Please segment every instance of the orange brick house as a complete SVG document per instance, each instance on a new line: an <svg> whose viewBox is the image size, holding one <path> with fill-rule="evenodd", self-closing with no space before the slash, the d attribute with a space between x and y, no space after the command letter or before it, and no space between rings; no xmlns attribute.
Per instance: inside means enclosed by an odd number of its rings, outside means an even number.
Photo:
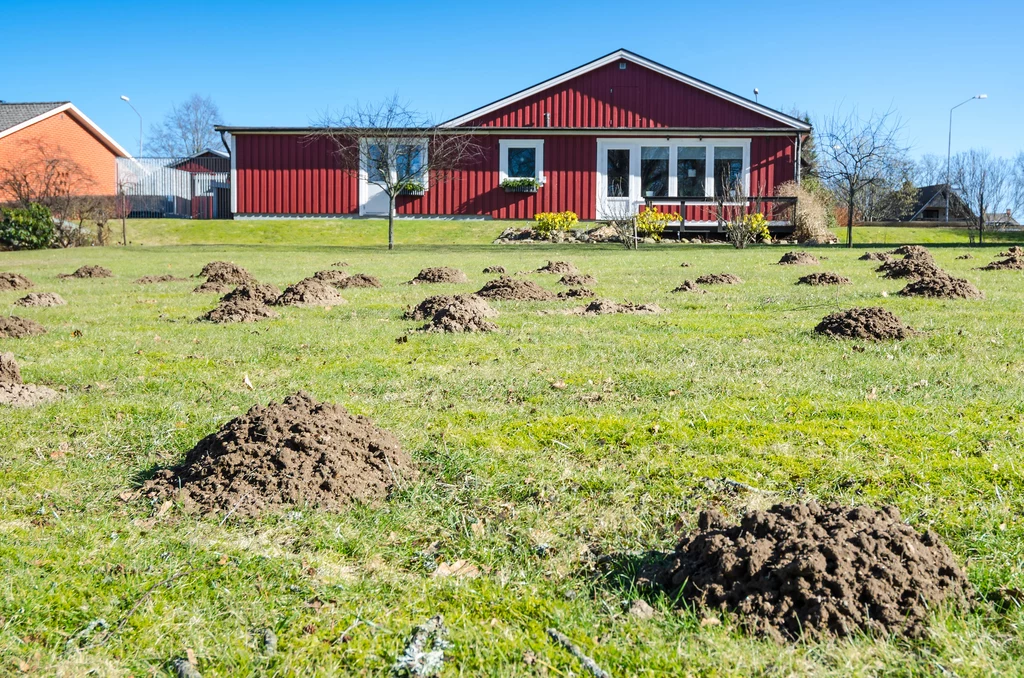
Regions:
<svg viewBox="0 0 1024 678"><path fill-rule="evenodd" d="M127 151L101 129L70 102L42 102L38 103L0 103L0 171L12 168L32 168L25 174L30 177L42 163L57 157L69 162L78 176L78 192L84 195L116 195L116 157L130 157ZM12 199L11 195L0 194L0 203Z"/></svg>

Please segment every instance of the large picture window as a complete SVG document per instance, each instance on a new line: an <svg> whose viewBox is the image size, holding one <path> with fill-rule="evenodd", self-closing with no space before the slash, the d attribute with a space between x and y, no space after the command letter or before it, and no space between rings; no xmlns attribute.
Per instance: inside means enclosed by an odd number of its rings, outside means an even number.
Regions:
<svg viewBox="0 0 1024 678"><path fill-rule="evenodd" d="M715 197L743 197L744 189L742 184L743 168L743 147L717 146L714 149L714 169Z"/></svg>
<svg viewBox="0 0 1024 678"><path fill-rule="evenodd" d="M664 197L668 195L669 172L669 146L657 146L655 147L641 147L641 191L643 197Z"/></svg>
<svg viewBox="0 0 1024 678"><path fill-rule="evenodd" d="M540 186L546 182L543 170L543 152L544 144L543 140L529 139L525 140L499 140L499 166L500 181L511 179L534 179Z"/></svg>
<svg viewBox="0 0 1024 678"><path fill-rule="evenodd" d="M531 147L529 148L520 148L512 147L508 149L508 174L509 178L535 178L536 174L536 149Z"/></svg>
<svg viewBox="0 0 1024 678"><path fill-rule="evenodd" d="M692 147L682 146L677 149L677 164L678 196L685 197L702 198L706 196L706 163L707 149L703 146Z"/></svg>
<svg viewBox="0 0 1024 678"><path fill-rule="evenodd" d="M630 196L630 149L608 149L607 154L607 196L613 198Z"/></svg>

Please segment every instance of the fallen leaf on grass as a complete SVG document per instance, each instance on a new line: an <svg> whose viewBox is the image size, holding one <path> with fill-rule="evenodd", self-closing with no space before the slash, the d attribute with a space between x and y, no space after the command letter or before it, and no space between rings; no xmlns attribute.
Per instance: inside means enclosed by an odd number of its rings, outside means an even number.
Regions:
<svg viewBox="0 0 1024 678"><path fill-rule="evenodd" d="M458 560L452 563L446 563L442 562L431 575L432 578L450 577L463 578L476 578L482 574L479 568L465 560Z"/></svg>
<svg viewBox="0 0 1024 678"><path fill-rule="evenodd" d="M559 380L551 383L551 388L558 390L564 390L567 386L566 382L562 381L563 380Z"/></svg>
<svg viewBox="0 0 1024 678"><path fill-rule="evenodd" d="M172 504L172 500L167 500L161 504L156 513L156 517L161 517L166 514L169 509L171 508Z"/></svg>

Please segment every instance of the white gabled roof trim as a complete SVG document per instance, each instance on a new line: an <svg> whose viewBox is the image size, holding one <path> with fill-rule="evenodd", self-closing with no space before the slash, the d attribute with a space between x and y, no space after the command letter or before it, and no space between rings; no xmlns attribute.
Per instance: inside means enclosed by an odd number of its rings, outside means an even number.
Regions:
<svg viewBox="0 0 1024 678"><path fill-rule="evenodd" d="M67 112L87 127L100 138L101 142L121 157L132 158L130 154L76 107L72 103L68 102L39 115L0 132L0 138L8 136L59 113Z"/></svg>
<svg viewBox="0 0 1024 678"><path fill-rule="evenodd" d="M624 49L620 49L615 52L497 101L469 112L463 115L443 123L441 127L457 127L513 103L565 82L582 74L621 60L625 60L644 67L673 79L714 95L789 126L795 131L809 132L812 128L805 122L782 113L657 63Z"/></svg>

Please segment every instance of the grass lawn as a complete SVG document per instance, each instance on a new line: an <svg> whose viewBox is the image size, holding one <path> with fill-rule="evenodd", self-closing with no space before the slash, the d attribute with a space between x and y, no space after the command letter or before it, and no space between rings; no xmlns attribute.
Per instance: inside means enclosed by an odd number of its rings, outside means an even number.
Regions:
<svg viewBox="0 0 1024 678"><path fill-rule="evenodd" d="M332 222L132 223L132 239L148 246L0 254L0 270L20 272L69 301L65 308L25 309L11 305L20 293L0 292L3 311L38 320L50 330L44 337L0 341L0 351L14 351L25 379L62 390L61 401L34 409L0 409L0 674L129 676L166 675L170 659L194 652L203 677L385 675L413 625L441 612L454 642L445 676L585 676L580 663L545 638L545 627L557 627L615 676L987 676L1024 674L1024 613L1015 598L1024 587L1024 334L1022 273L974 271L998 251L974 249L975 260L956 260L967 248L936 248L939 265L981 287L987 299L975 302L900 298L901 281L881 280L857 250L817 248L822 267L852 278L854 285L833 290L792 285L809 268L775 266L784 249L663 246L628 252L615 246L485 246L500 225L486 222L400 222L399 250L331 245L382 242L369 221ZM595 557L671 548L707 507L735 516L751 506L810 499L897 507L914 527L936 529L966 567L980 602L971 614L938 611L924 640L858 638L781 646L746 636L731 621L712 627L661 594L644 594L659 614L644 622L623 611L637 595L625 577L600 576ZM156 468L178 462L196 441L253 405L301 390L366 415L395 434L421 467L422 479L379 509L359 508L343 515L303 509L247 520L198 517L125 495ZM573 304L496 302L500 332L476 335L412 335L406 344L394 340L415 324L400 319L402 308L430 294L474 291L487 280L483 266L534 269L550 258L568 259L596 278L599 297L660 304L664 315L580 317L537 313ZM190 293L195 281L140 287L131 282L143 274L191 275L215 258L231 260L281 287L341 260L382 279L383 289L344 289L348 304L330 310L285 308L278 319L247 326L193 323L216 299ZM923 334L900 343L855 345L815 337L812 327L831 310L856 305L884 305ZM669 293L684 277L732 271L746 282L698 296ZM470 285L402 286L428 265L451 265L469 273ZM481 569L476 578L432 578L434 567L463 559ZM84 263L108 266L116 279L56 280ZM253 633L269 626L279 637L278 653L266 657ZM766 493L728 491L709 478L747 482ZM201 234L205 245L156 247ZM443 246L458 233L473 233L472 245ZM109 625L109 636L87 631L98 619ZM555 290L556 275L530 277Z"/></svg>

